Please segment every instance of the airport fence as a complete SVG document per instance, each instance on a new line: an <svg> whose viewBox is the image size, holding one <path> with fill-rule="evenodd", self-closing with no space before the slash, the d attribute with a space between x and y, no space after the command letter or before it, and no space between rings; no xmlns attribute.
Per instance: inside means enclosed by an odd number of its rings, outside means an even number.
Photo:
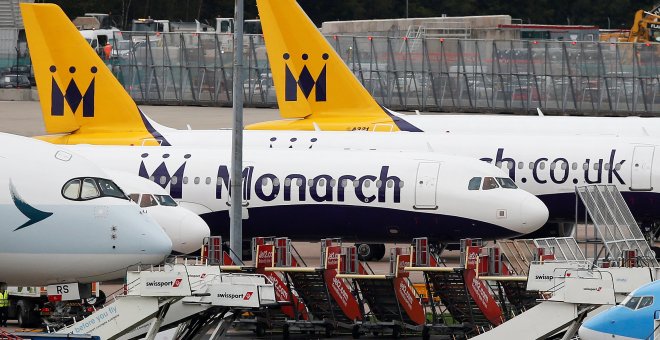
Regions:
<svg viewBox="0 0 660 340"><path fill-rule="evenodd" d="M0 73L6 72L10 72L10 68L15 65L29 65L30 63L27 47L24 34L21 30L13 28L0 28Z"/></svg>
<svg viewBox="0 0 660 340"><path fill-rule="evenodd" d="M389 108L400 110L528 113L540 108L549 114L652 115L660 113L660 44L542 41L510 41L447 39L436 37L402 38L349 36L327 36L328 40L376 100ZM152 34L123 31L116 39L108 64L129 93L139 103L162 104L230 106L232 97L232 36L227 34L199 33L170 33ZM246 105L258 107L276 107L276 98L262 35L246 35L244 42L244 92Z"/></svg>

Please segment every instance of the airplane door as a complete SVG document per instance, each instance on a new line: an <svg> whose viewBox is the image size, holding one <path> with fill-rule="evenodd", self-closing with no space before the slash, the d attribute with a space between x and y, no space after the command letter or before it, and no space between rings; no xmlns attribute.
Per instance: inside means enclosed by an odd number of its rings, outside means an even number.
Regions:
<svg viewBox="0 0 660 340"><path fill-rule="evenodd" d="M654 152L654 146L635 146L633 154L633 159L631 169L631 175L630 190L643 191L648 191L653 189L651 181L652 168Z"/></svg>
<svg viewBox="0 0 660 340"><path fill-rule="evenodd" d="M437 189L437 181L440 163L436 162L420 162L418 166L415 188L415 202L414 209L437 209L436 195Z"/></svg>

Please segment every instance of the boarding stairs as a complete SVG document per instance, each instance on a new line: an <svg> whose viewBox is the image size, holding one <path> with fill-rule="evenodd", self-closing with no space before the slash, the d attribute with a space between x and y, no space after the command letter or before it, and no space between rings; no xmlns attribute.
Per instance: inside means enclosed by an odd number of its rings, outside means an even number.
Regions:
<svg viewBox="0 0 660 340"><path fill-rule="evenodd" d="M503 271L498 274L520 277L526 277L531 263L536 260L538 249L532 240L522 239L517 240L503 240L496 242L501 254L502 267ZM497 282L504 291L505 296L509 303L509 310L510 314L518 314L538 304L537 300L539 296L538 292L530 291L526 290L526 280L505 280Z"/></svg>
<svg viewBox="0 0 660 340"><path fill-rule="evenodd" d="M603 305L612 305L616 303L615 290L615 279L611 272L594 268L587 262L566 262L549 260L548 262L531 264L527 289L538 290L545 299L540 301L538 305L511 319L491 330L474 338L479 340L500 339L543 339L556 334L562 330L566 330L563 339L570 339L575 333L588 314Z"/></svg>
<svg viewBox="0 0 660 340"><path fill-rule="evenodd" d="M537 305L476 338L481 340L496 339L543 339L563 332L563 339L569 339L574 336L583 320L590 314L614 304L638 287L654 280L657 275L657 268L643 267L609 266L610 262L587 258L576 240L571 237L534 239L532 244L528 241L517 245L523 254L537 253L532 261L530 256L524 256L529 263L527 278L527 290L531 293L537 293L540 298ZM505 244L503 253L510 253L511 244ZM631 264L630 260L613 264ZM595 263L606 265L605 267L596 267ZM508 279L503 275L502 280Z"/></svg>
<svg viewBox="0 0 660 340"><path fill-rule="evenodd" d="M426 323L425 310L420 298L408 279L409 273L402 269L411 262L411 256L408 248L392 248L390 254L390 266L388 274L375 274L367 264L359 261L356 246L341 247L338 261L328 264L328 267L339 268L340 273L337 277L351 280L365 319L357 322L353 329L353 336L358 337L363 333L385 334L385 329L395 337L406 331L421 332L425 340L431 335ZM367 311L364 302L368 307Z"/></svg>
<svg viewBox="0 0 660 340"><path fill-rule="evenodd" d="M312 331L324 331L326 336L331 336L338 328L347 329L352 329L356 321L362 320L359 305L348 284L342 279L337 277L338 270L326 265L337 261L337 254L336 249L341 249L341 243L336 239L324 239L321 243L321 266L316 268L293 266L292 246L288 238L285 242L276 244L275 251L276 261L274 266L265 268L266 271L280 272L284 274L287 283L292 285L306 306L309 312L309 319L288 320L283 327L284 337L288 337L291 330Z"/></svg>
<svg viewBox="0 0 660 340"><path fill-rule="evenodd" d="M451 270L427 272L426 276L430 283L430 295L438 296L441 302L445 305L452 316L456 321L469 323L478 328L489 328L490 323L482 312L475 303L467 290L465 276L465 268L447 268Z"/></svg>
<svg viewBox="0 0 660 340"><path fill-rule="evenodd" d="M461 240L461 267L440 267L440 262L428 251L428 240L421 238L414 240L413 255L415 260L410 267L403 268L408 272L417 271L422 272L426 283L429 301L433 301L433 297L439 297L440 301L451 315L455 322L469 325L474 333L478 334L484 332L503 321L503 314L495 296L488 284L478 278L478 270L481 247L480 240Z"/></svg>
<svg viewBox="0 0 660 340"><path fill-rule="evenodd" d="M266 308L238 318L234 321L234 328L241 330L253 330L257 336L264 335L266 330L284 326L288 320L309 320L307 308L294 289L292 285L281 272L273 271L267 271L266 268L274 267L277 262L277 255L282 255L277 249L285 249L289 241L287 238L272 237L254 237L251 242L253 266L222 266L223 270L228 270L240 272L251 272L264 275L273 283L278 304L277 308ZM292 256L290 265L298 268L298 261L296 256ZM295 253L300 257L292 246L289 250ZM304 261L300 260L304 266Z"/></svg>
<svg viewBox="0 0 660 340"><path fill-rule="evenodd" d="M599 237L602 241L607 252L605 259L622 265L622 261L627 260L634 261L641 265L655 267L660 266L655 258L655 254L651 249L617 187L613 185L590 185L576 187L576 194L584 206L586 211L594 225Z"/></svg>
<svg viewBox="0 0 660 340"><path fill-rule="evenodd" d="M212 266L201 264L191 264L171 263L160 266L128 272L124 292L114 296L114 301L87 317L57 332L63 334L89 334L97 336L102 340L114 340L133 332L143 335L146 330L146 339L152 340L158 331L168 325L172 327L182 322L193 320L186 329L182 329L180 339L192 339L200 332L209 330L210 325L216 325L215 334L222 333L230 323L208 323L211 319L220 321L230 311L233 315L243 310L259 309L276 303L273 285L262 275L254 275L221 273L218 266ZM148 326L142 325L148 322Z"/></svg>
<svg viewBox="0 0 660 340"><path fill-rule="evenodd" d="M176 301L170 307L162 320L153 318L120 337L119 340L127 340L145 336L147 332L155 322L160 322L158 330L163 331L177 327L176 339L184 339L186 335L201 325L215 320L214 316L224 313L220 307L213 307L201 303L191 297ZM204 238L202 247L201 256L192 258L184 257L171 257L168 262L176 264L183 264L188 266L190 282L193 293L199 290L207 289L205 285L219 276L221 271L226 273L226 268L234 269L232 261L227 253L223 250L221 237L217 236ZM231 313L226 313L231 317Z"/></svg>

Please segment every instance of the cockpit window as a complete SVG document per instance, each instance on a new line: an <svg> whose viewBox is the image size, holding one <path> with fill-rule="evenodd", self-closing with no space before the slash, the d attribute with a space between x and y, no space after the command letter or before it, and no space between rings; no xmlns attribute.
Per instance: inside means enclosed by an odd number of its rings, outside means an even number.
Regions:
<svg viewBox="0 0 660 340"><path fill-rule="evenodd" d="M642 297L637 307L637 309L641 309L642 308L647 307L653 304L653 300L654 300L653 296L644 296L646 297Z"/></svg>
<svg viewBox="0 0 660 340"><path fill-rule="evenodd" d="M62 193L65 198L73 200L77 200L79 197L81 182L80 178L68 181L63 188Z"/></svg>
<svg viewBox="0 0 660 340"><path fill-rule="evenodd" d="M176 207L178 205L171 196L167 195L154 195L155 199L157 200L159 205L164 206L172 206Z"/></svg>
<svg viewBox="0 0 660 340"><path fill-rule="evenodd" d="M654 300L654 296L644 296L642 297L638 296L634 296L628 295L621 303L621 305L633 310L644 308L653 305Z"/></svg>
<svg viewBox="0 0 660 340"><path fill-rule="evenodd" d="M509 178L496 178L497 181L502 188L509 189L517 189L517 187L514 181Z"/></svg>
<svg viewBox="0 0 660 340"><path fill-rule="evenodd" d="M139 197L140 195L136 193L131 193L133 194L129 194L129 199L133 202L138 203L139 201Z"/></svg>
<svg viewBox="0 0 660 340"><path fill-rule="evenodd" d="M472 177L474 178L470 179L468 186L468 190L479 190L481 183L481 177Z"/></svg>
<svg viewBox="0 0 660 340"><path fill-rule="evenodd" d="M483 181L482 189L484 190L488 190L497 188L500 186L496 183L498 182L492 177L485 177Z"/></svg>
<svg viewBox="0 0 660 340"><path fill-rule="evenodd" d="M85 200L91 199L95 198L100 197L100 193L96 184L94 180L90 178L87 178L83 180L82 188L80 194L80 199Z"/></svg>
<svg viewBox="0 0 660 340"><path fill-rule="evenodd" d="M143 208L148 207L154 206L158 205L158 204L156 200L152 195L148 194L143 194L141 197L140 201L139 206Z"/></svg>
<svg viewBox="0 0 660 340"><path fill-rule="evenodd" d="M122 190L113 182L109 180L105 179L100 179L100 177L97 181L103 196L112 197L122 198L126 198L126 196Z"/></svg>
<svg viewBox="0 0 660 340"><path fill-rule="evenodd" d="M100 178L74 178L65 183L62 189L62 196L71 200L89 200L101 197L113 197L123 199L128 199L115 183L109 180Z"/></svg>
<svg viewBox="0 0 660 340"><path fill-rule="evenodd" d="M629 297L631 298L627 301L623 301L625 302L624 306L628 308L633 310L636 309L637 305L639 302L641 298L642 297Z"/></svg>

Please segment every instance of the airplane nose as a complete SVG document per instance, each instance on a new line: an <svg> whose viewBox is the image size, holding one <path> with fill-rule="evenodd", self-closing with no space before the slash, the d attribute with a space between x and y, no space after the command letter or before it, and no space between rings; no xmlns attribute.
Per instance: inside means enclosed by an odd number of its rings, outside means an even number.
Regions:
<svg viewBox="0 0 660 340"><path fill-rule="evenodd" d="M523 200L520 207L523 218L519 231L522 234L527 234L535 231L542 227L547 222L549 215L549 211L546 205L539 199L535 196L529 194Z"/></svg>
<svg viewBox="0 0 660 340"><path fill-rule="evenodd" d="M196 251L200 249L204 238L209 237L210 235L210 228L202 218L190 211L186 210L186 211L183 217L180 221L180 227L181 231L180 236L180 241L175 250L184 254L188 254Z"/></svg>
<svg viewBox="0 0 660 340"><path fill-rule="evenodd" d="M161 262L172 253L172 241L159 224L149 218L147 223L150 224L144 228L147 232L143 234L142 246L144 250L144 256L143 263L156 264Z"/></svg>
<svg viewBox="0 0 660 340"><path fill-rule="evenodd" d="M578 331L579 338L582 340L591 340L602 339L613 338L614 336L597 331L587 327L584 326L586 325L581 325Z"/></svg>

